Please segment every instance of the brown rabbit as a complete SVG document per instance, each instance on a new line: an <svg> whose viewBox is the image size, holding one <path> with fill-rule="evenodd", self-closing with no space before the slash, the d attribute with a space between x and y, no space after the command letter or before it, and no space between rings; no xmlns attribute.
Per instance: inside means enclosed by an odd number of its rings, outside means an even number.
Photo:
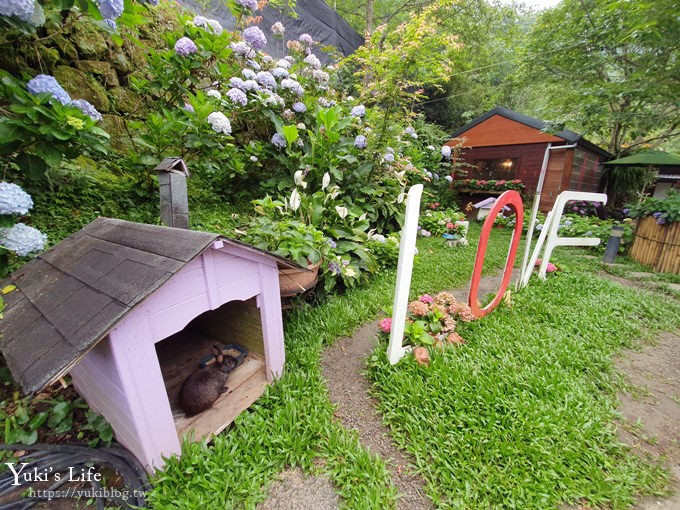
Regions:
<svg viewBox="0 0 680 510"><path fill-rule="evenodd" d="M214 346L212 350L215 359L215 363L201 368L194 372L183 382L179 394L179 405L187 416L193 416L210 408L223 392L227 390L225 386L230 373L238 364L237 358L223 354L218 346Z"/></svg>

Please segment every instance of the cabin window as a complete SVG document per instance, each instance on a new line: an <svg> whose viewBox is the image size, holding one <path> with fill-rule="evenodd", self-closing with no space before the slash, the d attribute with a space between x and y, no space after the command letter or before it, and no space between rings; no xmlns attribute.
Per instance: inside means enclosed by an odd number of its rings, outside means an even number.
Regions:
<svg viewBox="0 0 680 510"><path fill-rule="evenodd" d="M574 154L570 184L570 190L579 191L591 191L597 187L601 174L601 169L599 163L599 159L595 154L576 148Z"/></svg>
<svg viewBox="0 0 680 510"><path fill-rule="evenodd" d="M497 159L486 159L473 161L474 168L471 173L470 178L488 180L499 180L503 179L507 180L511 180L515 178L518 164L518 158L501 158Z"/></svg>

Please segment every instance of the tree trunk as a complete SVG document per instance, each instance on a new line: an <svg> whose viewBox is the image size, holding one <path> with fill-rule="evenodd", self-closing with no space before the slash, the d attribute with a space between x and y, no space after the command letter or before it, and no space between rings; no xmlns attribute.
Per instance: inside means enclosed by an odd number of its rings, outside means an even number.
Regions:
<svg viewBox="0 0 680 510"><path fill-rule="evenodd" d="M366 9L366 38L368 39L374 28L374 0L367 0Z"/></svg>

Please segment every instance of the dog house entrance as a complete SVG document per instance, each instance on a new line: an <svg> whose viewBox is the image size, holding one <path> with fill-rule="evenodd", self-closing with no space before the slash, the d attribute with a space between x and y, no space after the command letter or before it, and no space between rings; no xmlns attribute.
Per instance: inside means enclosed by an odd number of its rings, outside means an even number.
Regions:
<svg viewBox="0 0 680 510"><path fill-rule="evenodd" d="M209 439L211 435L221 432L243 411L262 395L268 383L265 364L263 335L260 314L254 297L246 301L231 301L214 310L206 312L194 319L181 331L156 344L156 351L173 415L174 422L180 441L184 435L193 434L194 440ZM187 417L179 406L178 396L181 385L188 376L199 368L201 359L210 354L215 343L224 345L235 344L245 349L247 354L240 365L230 373L226 386L228 390L224 392L211 408L195 416ZM235 351L230 353L237 357L240 353Z"/></svg>

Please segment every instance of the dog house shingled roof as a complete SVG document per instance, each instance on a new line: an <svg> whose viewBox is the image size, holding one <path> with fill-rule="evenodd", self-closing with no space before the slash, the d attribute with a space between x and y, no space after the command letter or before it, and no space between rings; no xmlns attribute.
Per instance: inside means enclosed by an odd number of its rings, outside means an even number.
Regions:
<svg viewBox="0 0 680 510"><path fill-rule="evenodd" d="M279 266L299 267L290 261L217 234L143 224L107 218L99 218L31 261L0 284L0 288L12 283L18 288L5 296L6 308L0 323L0 348L13 375L27 393L35 393L62 376L105 336L127 312L161 286L174 274L218 240L250 249L254 253L275 259Z"/></svg>

